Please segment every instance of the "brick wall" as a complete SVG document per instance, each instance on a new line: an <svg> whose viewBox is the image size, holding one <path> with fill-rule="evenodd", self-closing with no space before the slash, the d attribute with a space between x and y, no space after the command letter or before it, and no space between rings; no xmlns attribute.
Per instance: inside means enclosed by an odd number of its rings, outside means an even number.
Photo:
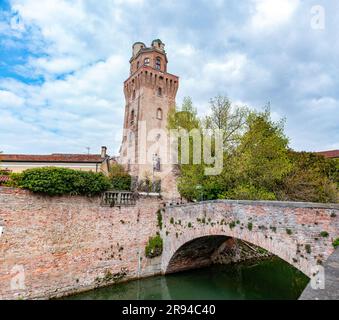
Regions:
<svg viewBox="0 0 339 320"><path fill-rule="evenodd" d="M177 206L164 207L161 199L142 196L135 207L114 208L100 207L100 198L72 197L50 197L33 195L25 191L0 187L0 299L27 299L57 297L119 282L167 272L174 272L207 264L220 244L228 237L233 237L264 248L295 266L306 274L311 275L313 266L326 261L333 251L332 241L339 236L339 206L303 203L236 201L218 201ZM148 239L159 231L157 224L157 210L162 207L163 228L160 232L164 241L164 250L161 258L147 259L144 253ZM321 237L322 230L328 232L328 237Z"/></svg>
<svg viewBox="0 0 339 320"><path fill-rule="evenodd" d="M148 238L156 233L157 229L156 213L161 203L160 199L143 197L139 200L136 207L118 208L100 207L100 198L70 197L49 197L32 195L28 192L12 189L0 188L0 226L3 230L0 239L0 298L5 299L55 297L121 281L155 274L160 272L160 259L150 260L145 258L144 251Z"/></svg>

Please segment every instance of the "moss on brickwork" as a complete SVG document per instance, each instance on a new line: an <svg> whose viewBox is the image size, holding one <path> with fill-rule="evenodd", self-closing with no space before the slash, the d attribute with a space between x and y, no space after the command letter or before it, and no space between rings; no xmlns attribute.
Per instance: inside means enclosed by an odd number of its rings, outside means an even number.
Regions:
<svg viewBox="0 0 339 320"><path fill-rule="evenodd" d="M157 225L160 230L162 230L163 224L162 211L160 208L157 212Z"/></svg>
<svg viewBox="0 0 339 320"><path fill-rule="evenodd" d="M110 270L106 270L104 277L101 278L99 277L96 278L95 281L97 285L107 284L114 283L121 281L126 277L128 272L126 269L122 268L120 272L113 274L112 273Z"/></svg>
<svg viewBox="0 0 339 320"><path fill-rule="evenodd" d="M276 233L277 229L276 227L272 226L269 228L274 232Z"/></svg>
<svg viewBox="0 0 339 320"><path fill-rule="evenodd" d="M311 253L311 246L308 244L306 244L305 247L306 252L309 254Z"/></svg>
<svg viewBox="0 0 339 320"><path fill-rule="evenodd" d="M231 229L235 228L236 224L235 220L234 222L233 220L229 225L230 229Z"/></svg>

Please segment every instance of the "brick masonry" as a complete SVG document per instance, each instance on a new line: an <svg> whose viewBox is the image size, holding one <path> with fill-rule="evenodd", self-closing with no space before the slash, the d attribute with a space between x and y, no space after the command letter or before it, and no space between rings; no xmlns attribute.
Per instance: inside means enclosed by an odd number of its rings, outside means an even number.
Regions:
<svg viewBox="0 0 339 320"><path fill-rule="evenodd" d="M146 259L144 253L149 237L155 235L157 228L156 213L160 204L160 199L143 197L139 200L136 207L115 208L101 207L99 198L71 197L52 197L36 196L24 191L0 188L0 223L3 229L0 241L0 299L16 299L20 297L25 299L57 297L63 295L86 290L120 281L153 275L160 272L159 259L152 260ZM12 283L20 270L24 270L24 280L22 285Z"/></svg>
<svg viewBox="0 0 339 320"><path fill-rule="evenodd" d="M326 205L307 203L279 202L227 201L228 200L176 206L167 209L164 213L164 229L162 233L164 239L164 251L162 259L162 269L163 273L184 269L190 264L185 256L178 254L181 249L185 249L187 243L195 239L200 239L203 247L203 237L220 236L232 237L243 240L265 249L293 265L307 275L311 277L313 268L327 259L334 251L332 244L334 239L339 238L339 205ZM320 234L324 231L328 232L329 236L323 238Z"/></svg>
<svg viewBox="0 0 339 320"><path fill-rule="evenodd" d="M333 251L332 241L339 236L339 205L327 205L295 203L235 201L221 201L165 207L161 199L154 197L141 197L135 207L114 208L100 207L100 198L70 197L49 197L33 195L26 191L4 188L0 188L0 228L2 232L0 239L0 299L42 299L61 296L133 279L198 267L209 263L214 251L229 237L234 237L264 248L294 265L308 275L312 273L312 267L320 261L325 261ZM154 236L159 230L164 240L164 250L162 256L154 259L147 259L144 253L149 237ZM157 211L162 208L163 227L160 231L157 220ZM329 236L324 238L319 235L323 231L327 231ZM310 245L310 254L305 245ZM250 222L253 230L248 229ZM287 234L287 229L291 230L291 234ZM183 251L192 253L187 255Z"/></svg>

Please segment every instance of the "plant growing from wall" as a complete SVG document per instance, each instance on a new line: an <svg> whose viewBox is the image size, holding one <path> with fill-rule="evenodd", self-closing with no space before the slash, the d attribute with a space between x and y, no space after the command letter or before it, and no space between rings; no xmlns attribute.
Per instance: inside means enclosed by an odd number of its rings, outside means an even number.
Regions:
<svg viewBox="0 0 339 320"><path fill-rule="evenodd" d="M338 238L334 240L333 243L332 242L334 248L337 249L335 248L339 247L339 238Z"/></svg>
<svg viewBox="0 0 339 320"><path fill-rule="evenodd" d="M233 220L229 225L230 229L231 229L235 228L236 224L235 220L234 222Z"/></svg>
<svg viewBox="0 0 339 320"><path fill-rule="evenodd" d="M161 231L163 226L162 212L160 208L157 212L157 226L158 226Z"/></svg>
<svg viewBox="0 0 339 320"><path fill-rule="evenodd" d="M326 238L330 235L329 234L327 231L322 231L320 234L321 237Z"/></svg>
<svg viewBox="0 0 339 320"><path fill-rule="evenodd" d="M248 226L248 230L251 231L252 231L253 227L253 223L249 222L247 228Z"/></svg>
<svg viewBox="0 0 339 320"><path fill-rule="evenodd" d="M311 253L311 246L308 244L306 244L305 247L306 252L309 254Z"/></svg>
<svg viewBox="0 0 339 320"><path fill-rule="evenodd" d="M150 258L154 258L160 256L162 256L161 255L163 251L163 239L159 236L161 235L157 235L154 237L149 238L148 244L147 245L145 249L145 253L146 257Z"/></svg>
<svg viewBox="0 0 339 320"><path fill-rule="evenodd" d="M289 235L292 235L292 230L290 229L286 229L286 233Z"/></svg>

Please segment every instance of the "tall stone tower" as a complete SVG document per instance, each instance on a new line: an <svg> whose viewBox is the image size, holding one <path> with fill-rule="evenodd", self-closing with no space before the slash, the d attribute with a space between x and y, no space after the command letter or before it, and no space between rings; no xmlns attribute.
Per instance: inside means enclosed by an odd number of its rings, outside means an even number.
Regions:
<svg viewBox="0 0 339 320"><path fill-rule="evenodd" d="M124 91L126 102L124 124L124 132L122 144L120 152L120 161L124 164L131 175L141 180L147 176L153 179L161 179L162 193L165 198L174 198L178 197L175 178L170 157L170 150L167 127L167 120L168 114L171 108L175 108L175 101L179 83L179 78L167 72L167 64L168 62L164 43L158 39L153 41L149 48L143 42L138 42L133 45L132 54L130 61L130 75L124 84ZM157 145L162 147L157 149Z"/></svg>

